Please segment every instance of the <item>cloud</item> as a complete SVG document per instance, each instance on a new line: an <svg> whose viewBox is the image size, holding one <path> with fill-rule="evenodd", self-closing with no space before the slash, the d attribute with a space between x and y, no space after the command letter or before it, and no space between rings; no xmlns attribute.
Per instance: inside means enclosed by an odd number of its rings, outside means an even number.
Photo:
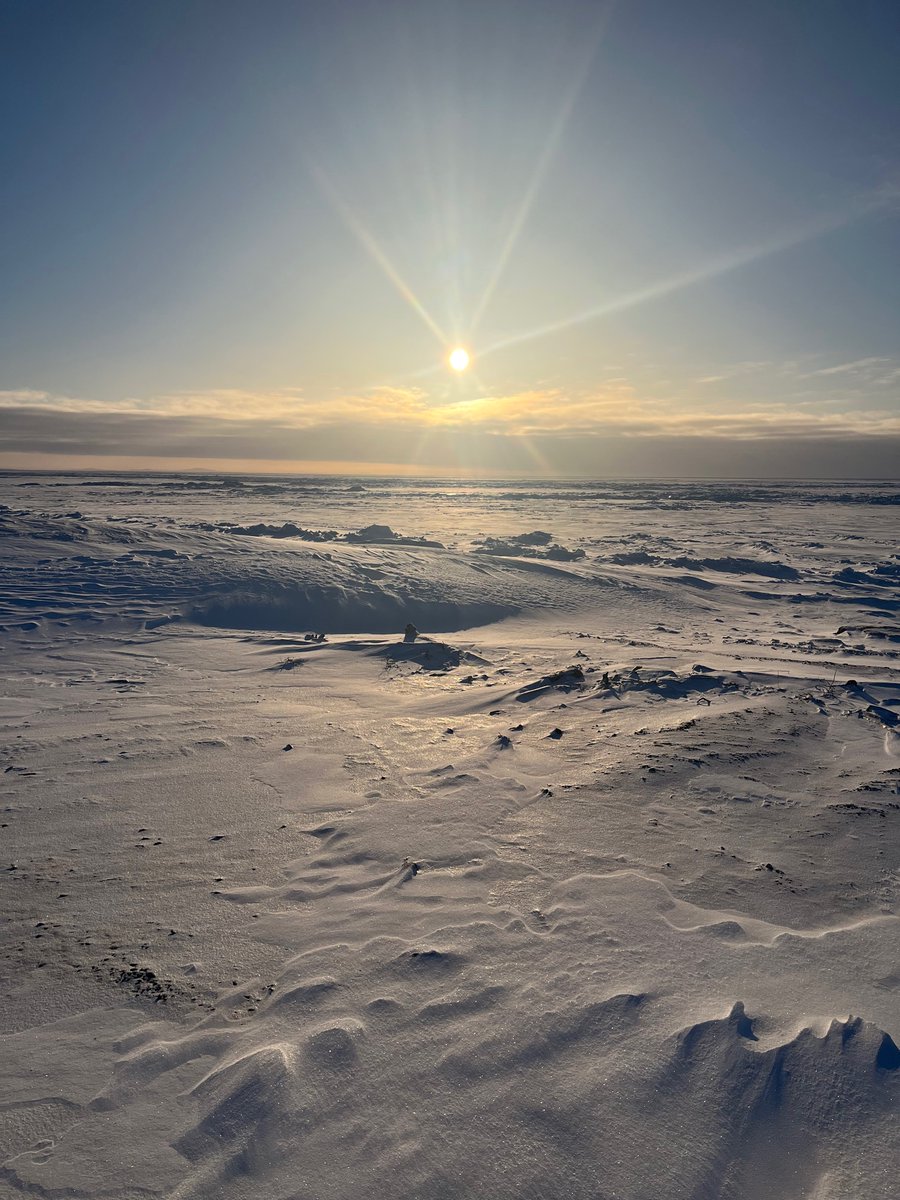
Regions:
<svg viewBox="0 0 900 1200"><path fill-rule="evenodd" d="M0 392L3 421L0 431L0 449L46 449L49 443L88 437L93 445L114 445L148 435L158 442L190 443L192 453L202 452L204 444L251 443L262 446L268 439L310 435L317 430L342 430L348 438L353 428L378 429L395 438L398 431L477 433L505 438L545 436L694 437L757 440L775 438L856 438L900 434L900 414L882 408L832 412L823 406L757 402L744 405L694 405L642 396L625 380L616 380L599 389L579 394L551 388L436 402L420 387L381 387L362 393L309 398L299 389L260 390L222 389L177 392L150 398L127 398L114 404L25 389Z"/></svg>
<svg viewBox="0 0 900 1200"><path fill-rule="evenodd" d="M362 394L313 400L306 397L302 389L290 388L267 390L222 388L165 393L148 398L126 397L112 402L72 397L27 389L0 391L0 409L27 407L64 413L107 413L111 419L128 414L166 418L194 417L247 422L277 419L294 428L312 427L336 420L377 418L385 421L411 419L424 408L425 393L417 389L381 387Z"/></svg>
<svg viewBox="0 0 900 1200"><path fill-rule="evenodd" d="M900 461L900 416L895 407L875 407L874 394L832 383L857 379L856 371L897 369L896 362L863 360L838 365L849 369L806 381L807 393L795 393L801 374L829 366L808 361L789 364L741 363L718 372L725 377L714 392L686 384L683 396L663 398L621 376L585 393L545 387L495 394L435 396L418 386L381 387L353 393L310 395L300 388L187 390L107 402L27 388L0 391L0 468L80 469L106 462L110 469L208 469L245 471L334 470L410 470L505 475L810 478L896 478ZM753 398L739 399L739 383L749 375L760 381ZM795 389L792 401L757 398L784 395L777 384Z"/></svg>
<svg viewBox="0 0 900 1200"><path fill-rule="evenodd" d="M859 384L869 387L883 388L892 386L900 380L900 362L893 358L881 356L872 356L818 368L797 376L804 380L834 380L839 384Z"/></svg>
<svg viewBox="0 0 900 1200"><path fill-rule="evenodd" d="M874 366L879 367L892 360L882 357L868 357L823 368L810 372L806 377L810 378L852 373L859 373Z"/></svg>
<svg viewBox="0 0 900 1200"><path fill-rule="evenodd" d="M662 420L645 411L614 421L608 407L592 424L582 417L583 428L549 427L558 406L553 395L528 394L501 398L504 420L515 414L517 434L502 428L497 401L491 402L493 429L469 409L467 418L456 423L371 419L339 420L317 425L289 424L280 415L256 418L128 411L61 411L44 404L6 407L0 422L0 466L9 468L78 469L107 462L110 468L193 469L204 465L217 470L278 470L335 470L338 463L370 464L375 471L396 463L396 469L547 476L757 477L761 478L896 477L900 460L900 421L887 422L883 414L866 424L858 415L828 418L770 412L739 414L686 414Z"/></svg>

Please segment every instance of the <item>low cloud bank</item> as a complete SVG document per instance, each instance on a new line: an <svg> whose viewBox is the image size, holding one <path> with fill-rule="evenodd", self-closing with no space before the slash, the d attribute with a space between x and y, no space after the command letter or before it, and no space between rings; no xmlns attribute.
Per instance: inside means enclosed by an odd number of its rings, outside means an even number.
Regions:
<svg viewBox="0 0 900 1200"><path fill-rule="evenodd" d="M416 390L380 389L363 398L349 397L328 404L306 402L298 392L280 392L267 395L219 391L113 405L33 392L0 392L0 467L75 466L108 459L110 467L136 458L168 469L229 464L239 470L284 470L289 463L328 470L349 462L378 469L385 466L548 476L644 475L704 477L895 478L900 472L900 418L885 410L837 414L789 410L776 406L744 412L676 411L620 393L570 399L555 392L537 392L436 405Z"/></svg>

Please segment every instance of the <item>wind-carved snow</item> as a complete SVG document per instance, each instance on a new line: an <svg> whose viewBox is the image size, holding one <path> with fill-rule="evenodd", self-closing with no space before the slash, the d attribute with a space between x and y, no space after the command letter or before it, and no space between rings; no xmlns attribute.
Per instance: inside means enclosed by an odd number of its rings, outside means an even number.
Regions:
<svg viewBox="0 0 900 1200"><path fill-rule="evenodd" d="M0 643L4 652L0 819L4 839L0 1075L1 1190L12 1195L344 1200L348 1196L508 1197L889 1200L897 1182L900 795L897 588L892 489L702 485L429 485L296 481L22 479L3 479Z"/></svg>

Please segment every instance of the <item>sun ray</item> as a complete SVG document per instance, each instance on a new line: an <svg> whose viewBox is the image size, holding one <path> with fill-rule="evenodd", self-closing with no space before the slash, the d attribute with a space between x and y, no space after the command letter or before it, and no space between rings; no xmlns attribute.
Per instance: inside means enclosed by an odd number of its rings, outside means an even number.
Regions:
<svg viewBox="0 0 900 1200"><path fill-rule="evenodd" d="M494 267L469 324L469 335L475 332L491 300L529 216L580 95L593 67L612 7L610 3L597 22L591 36L587 40L579 62L546 137L511 223Z"/></svg>
<svg viewBox="0 0 900 1200"><path fill-rule="evenodd" d="M519 444L537 468L537 478L551 478L556 472L555 467L532 440L531 435L521 434L518 440Z"/></svg>
<svg viewBox="0 0 900 1200"><path fill-rule="evenodd" d="M893 194L882 189L860 198L850 207L828 213L762 242L718 255L695 268L654 282L644 287L578 313L502 339L479 349L480 357L556 333L608 316L617 314L716 278L760 260L836 231L885 208L897 199Z"/></svg>
<svg viewBox="0 0 900 1200"><path fill-rule="evenodd" d="M376 262L399 293L410 305L437 339L445 346L452 340L437 323L400 274L377 241L355 213L339 194L334 185L321 166L308 160L309 170L319 186L347 227L370 256Z"/></svg>
<svg viewBox="0 0 900 1200"><path fill-rule="evenodd" d="M490 390L480 377L473 371L471 374L472 381L482 398L489 398L490 394Z"/></svg>

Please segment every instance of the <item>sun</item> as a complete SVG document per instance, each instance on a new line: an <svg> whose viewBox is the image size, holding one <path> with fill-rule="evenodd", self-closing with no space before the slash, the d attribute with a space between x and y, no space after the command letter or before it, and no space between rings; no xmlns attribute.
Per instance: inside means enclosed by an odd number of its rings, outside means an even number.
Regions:
<svg viewBox="0 0 900 1200"><path fill-rule="evenodd" d="M464 371L468 367L470 360L469 353L462 347L455 347L449 355L448 360L449 364L453 370L460 372Z"/></svg>

